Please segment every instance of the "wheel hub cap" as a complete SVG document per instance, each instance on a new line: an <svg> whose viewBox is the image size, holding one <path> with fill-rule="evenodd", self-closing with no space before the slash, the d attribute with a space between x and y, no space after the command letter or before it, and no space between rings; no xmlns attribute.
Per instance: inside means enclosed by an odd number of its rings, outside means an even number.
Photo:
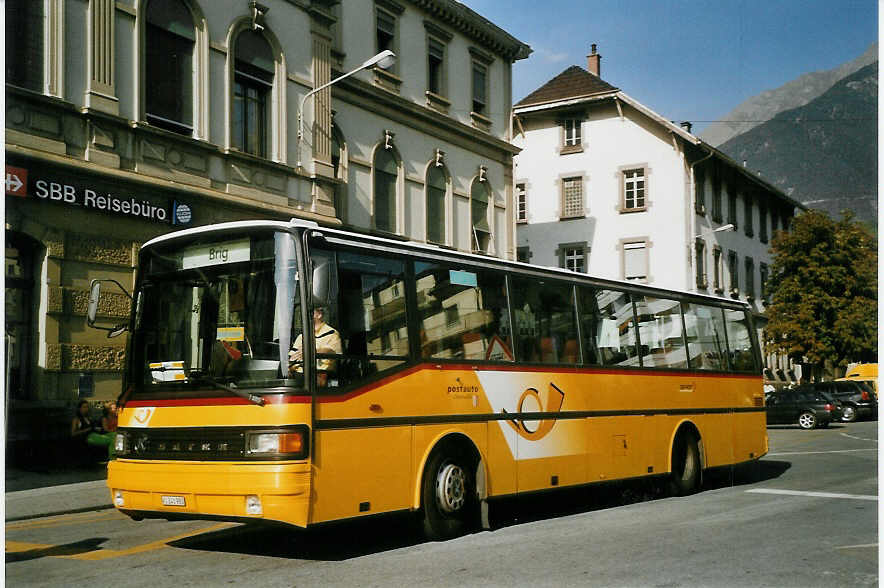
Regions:
<svg viewBox="0 0 884 588"><path fill-rule="evenodd" d="M466 484L464 471L458 466L454 464L446 464L439 472L436 483L436 493L437 501L441 509L446 512L454 512L462 508L465 502L465 488Z"/></svg>

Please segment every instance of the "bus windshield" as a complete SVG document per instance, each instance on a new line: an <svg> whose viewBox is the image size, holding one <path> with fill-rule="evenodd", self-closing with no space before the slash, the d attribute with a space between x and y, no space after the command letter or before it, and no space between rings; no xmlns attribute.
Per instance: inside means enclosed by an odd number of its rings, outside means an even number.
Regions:
<svg viewBox="0 0 884 588"><path fill-rule="evenodd" d="M187 391L204 388L255 388L304 387L300 373L288 373L288 355L292 342L300 332L301 319L296 258L297 242L289 233L268 231L246 235L203 235L183 246L163 244L145 250L141 260L142 280L136 296L135 328L130 369L135 393Z"/></svg>

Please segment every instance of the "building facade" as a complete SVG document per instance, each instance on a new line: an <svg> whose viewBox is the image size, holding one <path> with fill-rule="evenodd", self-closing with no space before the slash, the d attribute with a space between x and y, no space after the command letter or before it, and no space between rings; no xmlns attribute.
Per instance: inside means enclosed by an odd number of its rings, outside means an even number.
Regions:
<svg viewBox="0 0 884 588"><path fill-rule="evenodd" d="M514 105L516 135L513 142L523 149L517 156L514 175L519 259L541 265L561 267L609 278L643 282L667 288L746 300L754 308L758 328L764 328L764 284L770 264L769 241L775 231L785 229L801 205L752 172L691 133L690 123L674 124L605 81L599 75L601 57L593 46L586 69L573 65ZM778 358L769 357L770 379L785 379L788 366Z"/></svg>
<svg viewBox="0 0 884 588"><path fill-rule="evenodd" d="M131 289L141 243L163 232L209 223L250 218L303 219L502 257L515 257L512 209L511 78L512 62L527 57L531 48L454 0L367 0L341 3L331 0L11 0L6 3L6 194L7 374L11 440L37 437L47 410L66 414L78 398L105 400L119 395L126 336L108 340L103 332L84 327L89 281L95 277L112 278ZM99 311L104 322L123 321L130 302L124 293L103 293ZM399 57L389 69L363 64L386 49ZM323 89L326 84L358 68L359 72Z"/></svg>

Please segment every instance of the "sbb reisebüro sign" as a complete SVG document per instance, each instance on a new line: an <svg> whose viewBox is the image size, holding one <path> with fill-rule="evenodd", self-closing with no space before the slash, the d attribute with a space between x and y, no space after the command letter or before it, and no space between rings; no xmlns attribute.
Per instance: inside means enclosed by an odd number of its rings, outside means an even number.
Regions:
<svg viewBox="0 0 884 588"><path fill-rule="evenodd" d="M176 225L189 225L193 219L193 213L190 206L177 200L139 193L134 195L121 193L118 182L113 184L96 179L85 179L66 174L62 177L57 174L7 165L7 194L17 196L37 199L126 217ZM16 187L10 179L11 173L17 179L22 177L27 178L14 190L10 189Z"/></svg>

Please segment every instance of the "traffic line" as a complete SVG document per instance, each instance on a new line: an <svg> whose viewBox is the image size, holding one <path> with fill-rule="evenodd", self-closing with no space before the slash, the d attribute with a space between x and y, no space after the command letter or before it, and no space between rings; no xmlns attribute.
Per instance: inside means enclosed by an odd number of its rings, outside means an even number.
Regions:
<svg viewBox="0 0 884 588"><path fill-rule="evenodd" d="M783 495L822 498L834 498L877 501L879 496L871 495L858 495L838 493L817 492L807 491L800 491L773 489L751 489L745 491L749 493Z"/></svg>
<svg viewBox="0 0 884 588"><path fill-rule="evenodd" d="M844 433L840 433L840 435L846 437L857 440L867 441L871 442L878 443L878 439L871 439L858 437Z"/></svg>
<svg viewBox="0 0 884 588"><path fill-rule="evenodd" d="M767 453L767 457L774 456L806 455L817 454L831 454L848 453L870 451L878 452L878 448L863 448L861 449L838 450L824 451L816 451L794 452Z"/></svg>
<svg viewBox="0 0 884 588"><path fill-rule="evenodd" d="M871 544L865 544L855 545L841 546L835 548L837 549L848 549L871 548L877 548L879 544L877 543L873 543Z"/></svg>
<svg viewBox="0 0 884 588"><path fill-rule="evenodd" d="M115 519L127 519L129 518L116 511L109 511L101 515L96 516L94 511L91 512L58 516L45 519L31 520L6 524L5 528L7 532L16 530L40 528L59 526Z"/></svg>
<svg viewBox="0 0 884 588"><path fill-rule="evenodd" d="M56 557L84 561L94 561L126 556L164 548L169 543L201 534L220 530L234 526L239 523L226 522L184 533L145 544L122 550L96 549L80 553L76 553L80 548L73 545L61 545L41 544L6 540L6 553L20 553L34 551L45 552L36 556Z"/></svg>

